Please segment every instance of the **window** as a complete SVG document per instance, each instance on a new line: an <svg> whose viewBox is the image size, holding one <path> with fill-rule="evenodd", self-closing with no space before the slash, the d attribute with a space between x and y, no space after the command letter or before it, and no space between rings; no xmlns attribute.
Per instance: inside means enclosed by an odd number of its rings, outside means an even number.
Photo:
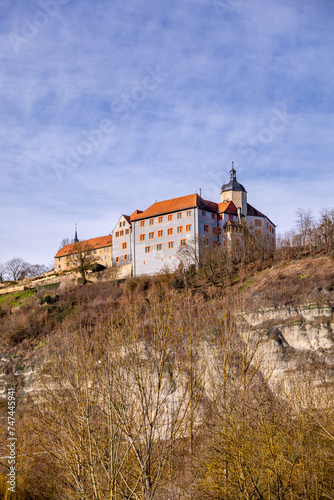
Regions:
<svg viewBox="0 0 334 500"><path fill-rule="evenodd" d="M219 235L220 233L221 235L221 229L219 228L213 228L213 234Z"/></svg>
<svg viewBox="0 0 334 500"><path fill-rule="evenodd" d="M168 221L172 221L173 219L173 215L168 215Z"/></svg>
<svg viewBox="0 0 334 500"><path fill-rule="evenodd" d="M221 213L218 217L219 220L222 220L223 219L223 215Z"/></svg>
<svg viewBox="0 0 334 500"><path fill-rule="evenodd" d="M177 219L181 219L182 217L182 212L178 212L180 213L177 213Z"/></svg>
<svg viewBox="0 0 334 500"><path fill-rule="evenodd" d="M202 210L202 216L205 217L206 217L206 211Z"/></svg>
<svg viewBox="0 0 334 500"><path fill-rule="evenodd" d="M229 215L229 220L232 221L233 221L233 215Z"/></svg>
<svg viewBox="0 0 334 500"><path fill-rule="evenodd" d="M150 219L149 221L149 225L154 225L154 219Z"/></svg>
<svg viewBox="0 0 334 500"><path fill-rule="evenodd" d="M129 234L129 229L126 229L125 232L126 235Z"/></svg>
<svg viewBox="0 0 334 500"><path fill-rule="evenodd" d="M108 252L108 247L105 247L105 252Z"/></svg>
<svg viewBox="0 0 334 500"><path fill-rule="evenodd" d="M126 253L124 256L124 260L128 260L128 256Z"/></svg>
<svg viewBox="0 0 334 500"><path fill-rule="evenodd" d="M260 227L261 225L261 220L255 220L255 226L256 226Z"/></svg>
<svg viewBox="0 0 334 500"><path fill-rule="evenodd" d="M119 227L122 227L122 222L119 222Z"/></svg>
<svg viewBox="0 0 334 500"><path fill-rule="evenodd" d="M186 225L186 231L188 232L192 230L192 225L190 224L188 225Z"/></svg>
<svg viewBox="0 0 334 500"><path fill-rule="evenodd" d="M122 249L126 249L127 247L127 242L123 242L125 243L122 243Z"/></svg>
<svg viewBox="0 0 334 500"><path fill-rule="evenodd" d="M119 257L115 257L117 258L115 259L118 264L119 261Z"/></svg>
<svg viewBox="0 0 334 500"><path fill-rule="evenodd" d="M96 250L94 250L94 254L96 254Z"/></svg>
<svg viewBox="0 0 334 500"><path fill-rule="evenodd" d="M140 241L145 241L146 237L146 235L145 234L141 234L140 237Z"/></svg>
<svg viewBox="0 0 334 500"><path fill-rule="evenodd" d="M186 239L182 239L180 242L180 246L186 246Z"/></svg>
<svg viewBox="0 0 334 500"><path fill-rule="evenodd" d="M203 238L203 242L205 246L206 244L206 247L209 243L207 238Z"/></svg>
<svg viewBox="0 0 334 500"><path fill-rule="evenodd" d="M149 235L149 239L153 239L154 237L154 232L150 232Z"/></svg>
<svg viewBox="0 0 334 500"><path fill-rule="evenodd" d="M126 222L124 220L123 223L123 228L125 226Z"/></svg>
<svg viewBox="0 0 334 500"><path fill-rule="evenodd" d="M173 233L173 228L169 228L167 231L168 236L169 235L172 235Z"/></svg>
<svg viewBox="0 0 334 500"><path fill-rule="evenodd" d="M120 236L123 236L124 234L124 230L120 231Z"/></svg>
<svg viewBox="0 0 334 500"><path fill-rule="evenodd" d="M172 241L170 242L168 242L168 247L169 249L174 248L174 242Z"/></svg>
<svg viewBox="0 0 334 500"><path fill-rule="evenodd" d="M162 249L162 244L157 244L156 247L157 251L163 250Z"/></svg>
<svg viewBox="0 0 334 500"><path fill-rule="evenodd" d="M213 213L211 213L211 219L214 220L215 220L215 214Z"/></svg>
<svg viewBox="0 0 334 500"><path fill-rule="evenodd" d="M163 235L163 230L159 230L158 233L158 237L162 237Z"/></svg>
<svg viewBox="0 0 334 500"><path fill-rule="evenodd" d="M204 225L204 230L205 232L209 232L209 226L208 225Z"/></svg>
<svg viewBox="0 0 334 500"><path fill-rule="evenodd" d="M141 221L140 222L140 227L144 227L145 225L145 221L143 220Z"/></svg>
<svg viewBox="0 0 334 500"><path fill-rule="evenodd" d="M58 267L60 270L61 266L61 265L59 265Z"/></svg>
<svg viewBox="0 0 334 500"><path fill-rule="evenodd" d="M119 232L116 232L115 235L117 237L119 237Z"/></svg>
<svg viewBox="0 0 334 500"><path fill-rule="evenodd" d="M190 215L191 217L192 212L190 209L189 212L188 210L186 214L188 218Z"/></svg>
<svg viewBox="0 0 334 500"><path fill-rule="evenodd" d="M178 226L177 229L177 233L182 233L183 231L183 226Z"/></svg>
<svg viewBox="0 0 334 500"><path fill-rule="evenodd" d="M145 253L150 253L150 246L146 246L148 247L145 247Z"/></svg>
<svg viewBox="0 0 334 500"><path fill-rule="evenodd" d="M162 223L163 221L163 217L159 217L158 219L158 223Z"/></svg>

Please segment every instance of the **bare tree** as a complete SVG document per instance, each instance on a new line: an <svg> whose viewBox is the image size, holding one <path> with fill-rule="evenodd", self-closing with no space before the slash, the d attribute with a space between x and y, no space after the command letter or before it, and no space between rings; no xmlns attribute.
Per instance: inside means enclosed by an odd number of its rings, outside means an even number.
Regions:
<svg viewBox="0 0 334 500"><path fill-rule="evenodd" d="M149 297L149 305L141 303L124 304L124 310L111 315L110 324L100 323L95 325L94 333L87 328L76 330L69 323L60 335L54 337L47 360L40 373L39 385L43 390L38 404L33 405L31 418L35 439L35 453L46 452L55 458L55 468L63 470L64 480L56 487L63 498L104 500L127 498L147 500L169 497L169 489L175 476L171 466L167 472L167 465L175 461L177 449L190 440L195 431L196 423L195 413L202 393L201 371L195 349L201 328L190 311L186 313L186 305L174 295L158 299L153 292ZM192 350L191 363L189 357L189 340L190 334ZM197 321L201 322L202 315L197 315Z"/></svg>
<svg viewBox="0 0 334 500"><path fill-rule="evenodd" d="M313 236L314 230L314 217L312 212L309 208L308 210L302 208L298 208L296 213L297 217L296 220L296 224L297 230L301 238L301 246L311 245L314 240Z"/></svg>
<svg viewBox="0 0 334 500"><path fill-rule="evenodd" d="M30 265L21 258L16 257L12 259L5 264L7 271L9 279L11 279L15 281L21 279L22 279L27 276L29 268Z"/></svg>
<svg viewBox="0 0 334 500"><path fill-rule="evenodd" d="M34 264L36 265L30 264L28 264L27 272L26 273L26 277L31 277L38 276L42 274L47 272L49 269L49 267L44 265Z"/></svg>
<svg viewBox="0 0 334 500"><path fill-rule="evenodd" d="M120 402L115 409L118 425L131 449L134 464L132 468L135 477L127 485L127 498L141 490L144 500L151 500L157 496L169 454L177 443L189 435L192 414L198 402L201 387L199 378L190 377L184 359L188 351L187 333L191 327L183 313L183 307L172 298L165 297L163 303L152 296L149 311L143 316L140 308L132 305L123 318L121 330L116 323L113 328L113 335L121 339L123 354L120 359L120 364L115 387L118 394L117 400ZM144 324L146 333L142 332Z"/></svg>
<svg viewBox="0 0 334 500"><path fill-rule="evenodd" d="M2 282L6 280L7 269L7 265L5 264L1 264L0 262L0 282Z"/></svg>
<svg viewBox="0 0 334 500"><path fill-rule="evenodd" d="M62 249L65 246L72 243L70 239L68 238L63 238L60 243L60 245L58 249L58 251Z"/></svg>
<svg viewBox="0 0 334 500"><path fill-rule="evenodd" d="M87 242L83 241L84 242L78 242L73 245L73 250L74 254L73 257L74 265L78 270L81 276L83 284L87 282L87 272L91 267L94 262L93 249Z"/></svg>
<svg viewBox="0 0 334 500"><path fill-rule="evenodd" d="M334 247L334 209L327 209L323 208L320 213L320 219L316 227L316 233L319 247L324 249L328 252L333 251Z"/></svg>

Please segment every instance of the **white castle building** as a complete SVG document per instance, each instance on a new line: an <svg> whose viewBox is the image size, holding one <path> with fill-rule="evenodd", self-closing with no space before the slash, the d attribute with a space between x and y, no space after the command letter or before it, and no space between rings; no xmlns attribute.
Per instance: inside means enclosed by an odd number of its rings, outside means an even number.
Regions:
<svg viewBox="0 0 334 500"><path fill-rule="evenodd" d="M173 269L179 265L180 250L187 245L191 244L197 246L194 251L200 252L201 245L195 242L201 242L203 246L225 245L231 233L244 222L251 233L262 238L269 245L275 245L275 226L268 217L247 203L247 193L245 189L236 179L236 172L232 163L230 182L221 188L221 203L205 200L197 194L192 194L185 196L155 203L144 211L136 210L131 216L122 214L112 232L113 240L112 258L114 266L120 266L132 262L132 276L156 274L166 266Z"/></svg>
<svg viewBox="0 0 334 500"><path fill-rule="evenodd" d="M246 225L250 233L262 239L264 245L275 246L275 224L265 215L247 203L247 193L244 187L237 181L236 172L232 163L230 182L222 186L220 203L205 200L196 193L181 197L158 202L143 211L137 210L130 215L121 215L112 233L112 239L106 237L94 238L94 244L100 255L96 256L100 264L126 268L127 272L121 274L135 276L156 274L164 268L174 269L179 265L181 249L192 244L199 259L201 248L216 245L226 245L233 232L239 231L242 224ZM73 243L59 251L55 258L55 270L63 271L72 259L66 256L74 253ZM64 255L67 260L63 262Z"/></svg>

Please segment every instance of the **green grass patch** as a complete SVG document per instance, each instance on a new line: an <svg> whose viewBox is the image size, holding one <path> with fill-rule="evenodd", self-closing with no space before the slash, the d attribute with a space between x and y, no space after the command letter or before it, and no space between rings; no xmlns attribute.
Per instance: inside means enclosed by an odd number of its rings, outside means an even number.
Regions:
<svg viewBox="0 0 334 500"><path fill-rule="evenodd" d="M13 292L0 297L0 305L3 305L9 307L18 307L28 302L33 295L34 297L35 291L33 290L23 290L25 291Z"/></svg>

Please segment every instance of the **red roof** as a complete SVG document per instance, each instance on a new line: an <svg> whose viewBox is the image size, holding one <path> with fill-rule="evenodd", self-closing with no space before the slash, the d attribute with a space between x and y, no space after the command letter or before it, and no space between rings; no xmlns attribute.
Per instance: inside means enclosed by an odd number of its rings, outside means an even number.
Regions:
<svg viewBox="0 0 334 500"><path fill-rule="evenodd" d="M198 194L193 194L185 196L176 198L155 203L147 209L141 213L137 215L132 215L130 220L139 220L152 217L169 213L197 207L203 210L217 213L218 207L217 203L202 199Z"/></svg>
<svg viewBox="0 0 334 500"><path fill-rule="evenodd" d="M139 215L140 214L144 212L140 210L136 210L131 214L130 219L131 220L133 220L135 216Z"/></svg>
<svg viewBox="0 0 334 500"><path fill-rule="evenodd" d="M247 204L247 215L249 216L266 217L265 215L253 207L249 204Z"/></svg>
<svg viewBox="0 0 334 500"><path fill-rule="evenodd" d="M265 215L253 207L249 204L247 204L247 214L248 216L263 217L267 219L275 228L277 226Z"/></svg>
<svg viewBox="0 0 334 500"><path fill-rule="evenodd" d="M107 235L109 236L104 236L90 239L79 242L92 249L107 247L112 245L112 235ZM77 253L77 249L78 243L73 243L66 245L56 253L55 257L60 257Z"/></svg>
<svg viewBox="0 0 334 500"><path fill-rule="evenodd" d="M226 213L236 215L238 214L237 209L233 201L225 201L218 204L219 213Z"/></svg>
<svg viewBox="0 0 334 500"><path fill-rule="evenodd" d="M130 216L122 214L123 216L130 225L131 225L131 223Z"/></svg>

